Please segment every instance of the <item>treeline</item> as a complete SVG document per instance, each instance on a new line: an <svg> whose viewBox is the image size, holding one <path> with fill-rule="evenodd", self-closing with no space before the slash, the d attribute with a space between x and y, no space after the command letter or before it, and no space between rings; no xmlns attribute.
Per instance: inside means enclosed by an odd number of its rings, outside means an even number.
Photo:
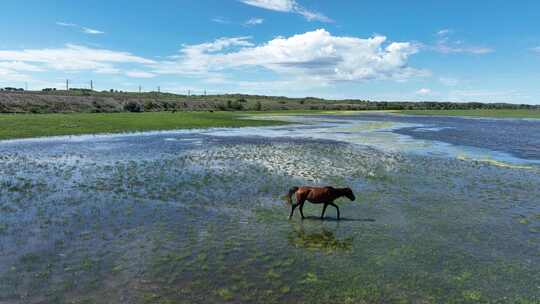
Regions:
<svg viewBox="0 0 540 304"><path fill-rule="evenodd" d="M362 110L459 110L482 109L535 109L540 110L540 105L519 104L501 103L490 103L468 102L398 102L376 101L368 101L346 100L345 103L358 104Z"/></svg>

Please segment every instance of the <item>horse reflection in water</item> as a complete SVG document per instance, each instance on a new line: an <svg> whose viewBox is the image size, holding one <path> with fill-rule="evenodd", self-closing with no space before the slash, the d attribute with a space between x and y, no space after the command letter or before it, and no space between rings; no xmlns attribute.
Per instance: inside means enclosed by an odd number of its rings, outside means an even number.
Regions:
<svg viewBox="0 0 540 304"><path fill-rule="evenodd" d="M296 247L300 247L308 250L321 251L329 253L337 252L339 251L348 252L352 250L353 238L350 237L338 240L333 232L324 228L321 231L317 232L306 233L303 227L290 233L288 239L290 244Z"/></svg>
<svg viewBox="0 0 540 304"><path fill-rule="evenodd" d="M295 210L298 205L302 219L305 219L303 209L305 201L315 204L324 204L321 216L321 219L324 219L324 215L327 207L330 205L336 208L337 212L337 219L340 220L340 211L338 206L333 202L340 197L346 197L352 201L356 200L353 191L349 188L336 188L327 186L329 187L294 187L290 189L287 195L287 200L291 207L291 211L289 216L289 220L293 215ZM292 195L296 195L296 204L292 204Z"/></svg>

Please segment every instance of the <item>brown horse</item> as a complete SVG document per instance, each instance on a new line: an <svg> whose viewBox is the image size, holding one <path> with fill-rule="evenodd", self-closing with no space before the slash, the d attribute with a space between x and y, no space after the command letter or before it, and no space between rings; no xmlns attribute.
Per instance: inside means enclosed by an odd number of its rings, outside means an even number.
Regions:
<svg viewBox="0 0 540 304"><path fill-rule="evenodd" d="M323 219L327 206L330 205L336 208L338 221L340 218L340 211L338 206L333 201L341 197L346 197L353 201L355 200L355 196L350 188L317 187L292 187L287 194L287 200L291 207L289 219L293 216L296 207L300 206L300 213L303 219L305 219L303 212L303 207L306 200L314 204L324 204L323 210L320 218ZM292 195L296 193L296 204L292 204Z"/></svg>

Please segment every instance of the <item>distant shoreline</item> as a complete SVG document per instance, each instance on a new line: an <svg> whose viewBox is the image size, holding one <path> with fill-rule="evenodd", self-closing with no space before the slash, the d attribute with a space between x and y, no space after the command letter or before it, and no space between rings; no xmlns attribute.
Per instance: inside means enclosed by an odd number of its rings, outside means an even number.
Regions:
<svg viewBox="0 0 540 304"><path fill-rule="evenodd" d="M420 110L398 111L397 113L412 115L439 116L451 116L474 117L506 118L527 118L540 119L540 110L507 109L473 109L471 110Z"/></svg>
<svg viewBox="0 0 540 304"><path fill-rule="evenodd" d="M404 111L409 110L453 110L535 110L540 111L540 105L522 105L503 103L483 103L471 102L467 103L447 102L395 102L360 100L329 100L311 97L299 98L237 94L213 95L182 95L157 92L137 93L131 92L105 91L101 92L81 89L66 91L0 91L0 113L27 113L38 114L61 113L108 113L131 112L194 111L302 111L310 110L323 111L356 111L379 110Z"/></svg>

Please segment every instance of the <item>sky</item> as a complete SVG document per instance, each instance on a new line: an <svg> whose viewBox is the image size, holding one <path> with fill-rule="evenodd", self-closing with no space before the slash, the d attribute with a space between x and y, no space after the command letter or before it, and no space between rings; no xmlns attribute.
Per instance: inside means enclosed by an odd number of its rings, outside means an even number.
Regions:
<svg viewBox="0 0 540 304"><path fill-rule="evenodd" d="M91 80L96 90L115 90L137 91L140 85L143 91L161 90L167 92L201 94L241 93L279 96L401 101L466 101L540 104L540 1L464 0L441 1L425 0L395 1L343 0L325 1L303 0L92 0L3 0L0 22L0 87L11 86L37 90L48 87L64 88L68 78L71 87L89 88Z"/></svg>

